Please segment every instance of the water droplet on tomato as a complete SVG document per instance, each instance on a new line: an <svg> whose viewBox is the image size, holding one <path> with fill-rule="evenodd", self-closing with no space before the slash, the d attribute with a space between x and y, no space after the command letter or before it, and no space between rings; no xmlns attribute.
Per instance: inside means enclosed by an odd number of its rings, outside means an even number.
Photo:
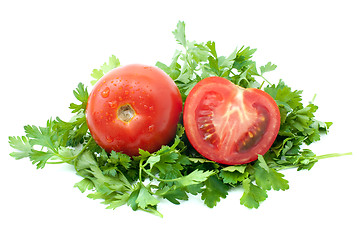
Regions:
<svg viewBox="0 0 359 240"><path fill-rule="evenodd" d="M153 111L154 107L152 106L150 106L149 109L151 111Z"/></svg>
<svg viewBox="0 0 359 240"><path fill-rule="evenodd" d="M112 137L108 136L107 138L106 136L106 140L108 143L112 143L114 141Z"/></svg>
<svg viewBox="0 0 359 240"><path fill-rule="evenodd" d="M142 106L145 108L143 109L148 109L148 106L146 105Z"/></svg>
<svg viewBox="0 0 359 240"><path fill-rule="evenodd" d="M101 96L104 98L107 98L108 97L110 93L110 89L107 87L101 92Z"/></svg>
<svg viewBox="0 0 359 240"><path fill-rule="evenodd" d="M117 101L111 101L109 102L108 103L109 107L112 108L116 108L117 106Z"/></svg>
<svg viewBox="0 0 359 240"><path fill-rule="evenodd" d="M148 131L151 132L154 130L154 125L150 125L148 128Z"/></svg>

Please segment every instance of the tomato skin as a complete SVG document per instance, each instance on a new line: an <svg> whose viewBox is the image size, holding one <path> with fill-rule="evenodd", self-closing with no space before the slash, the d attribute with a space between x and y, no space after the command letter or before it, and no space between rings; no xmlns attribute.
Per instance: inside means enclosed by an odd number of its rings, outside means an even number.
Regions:
<svg viewBox="0 0 359 240"><path fill-rule="evenodd" d="M134 156L139 154L139 148L151 152L158 150L161 146L169 143L175 135L180 114L182 111L182 99L179 91L173 80L159 68L155 67L138 64L131 64L114 69L106 74L97 82L89 96L86 112L87 123L91 134L97 144L109 152L113 150L119 152Z"/></svg>
<svg viewBox="0 0 359 240"><path fill-rule="evenodd" d="M237 86L225 78L217 77L210 77L200 81L190 92L185 102L184 109L183 118L186 134L191 144L200 154L209 159L222 164L233 165L244 164L256 160L259 154L263 155L267 152L275 140L280 127L280 113L277 104L271 96L262 90L251 88L245 89Z"/></svg>

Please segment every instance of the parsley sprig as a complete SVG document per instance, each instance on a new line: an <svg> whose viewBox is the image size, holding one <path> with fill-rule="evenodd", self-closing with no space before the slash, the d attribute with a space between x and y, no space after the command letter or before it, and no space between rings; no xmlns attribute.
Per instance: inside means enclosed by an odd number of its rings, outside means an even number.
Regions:
<svg viewBox="0 0 359 240"><path fill-rule="evenodd" d="M198 195L208 207L214 207L222 199L226 198L230 189L243 188L243 194L238 203L250 208L257 208L268 196L266 191L273 190L277 191L289 189L289 184L280 170L291 168L310 170L318 160L325 158L346 155L352 153L338 154L334 153L318 156L306 147L319 140L323 134L327 134L332 123L319 121L314 117L318 107L312 102L305 105L302 99L302 91L293 90L281 80L276 84L272 84L264 75L268 72L275 70L277 66L269 62L257 70L256 62L251 59L256 50L244 46L235 50L228 56L220 56L217 52L215 42L199 43L187 40L184 22L179 22L173 33L182 50L175 50L171 63L167 65L161 62L155 64L170 75L180 89L184 101L189 92L201 79L211 76L221 76L240 86L262 88L274 98L280 110L281 124L278 136L269 151L263 155L259 155L257 161L243 165L233 166L222 165L206 159L194 150L186 138L185 130L182 124L178 124L177 135L170 144L153 153L141 150L139 156L133 157L114 151L107 153L93 141L87 127L85 114L88 97L88 89L81 82L73 92L77 102L69 105L74 116L67 122L59 118L49 119L44 127L28 125L24 127L25 135L9 137L9 144L16 150L9 155L16 159L29 158L37 168L43 168L48 164L70 164L82 179L74 185L82 192L89 192L88 198L99 199L111 210L127 204L134 210L142 210L162 217L157 208L162 198L174 204L178 204L189 199L189 195ZM120 66L120 62L115 56L111 56L108 62L92 72L92 84L96 83L103 75L112 69Z"/></svg>

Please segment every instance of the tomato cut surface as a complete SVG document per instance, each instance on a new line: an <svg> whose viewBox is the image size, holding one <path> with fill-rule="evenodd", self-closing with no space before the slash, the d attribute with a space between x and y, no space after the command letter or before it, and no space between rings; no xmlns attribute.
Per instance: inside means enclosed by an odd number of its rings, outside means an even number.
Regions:
<svg viewBox="0 0 359 240"><path fill-rule="evenodd" d="M137 64L132 64L117 68L109 72L100 79L94 87L89 97L86 112L87 123L92 136L97 143L108 152L113 150L117 152L122 152L131 156L139 155L139 148L151 152L158 150L162 145L166 145L174 138L182 108L182 99L179 91L173 80L164 72L160 68Z"/></svg>
<svg viewBox="0 0 359 240"><path fill-rule="evenodd" d="M262 90L251 88L245 89L237 86L228 80L220 77L209 77L196 84L189 94L185 102L183 118L186 134L191 144L200 154L209 159L223 164L234 165L247 163L258 159L258 154L262 155L267 152L273 143L278 133L280 126L280 114L277 104L271 96Z"/></svg>

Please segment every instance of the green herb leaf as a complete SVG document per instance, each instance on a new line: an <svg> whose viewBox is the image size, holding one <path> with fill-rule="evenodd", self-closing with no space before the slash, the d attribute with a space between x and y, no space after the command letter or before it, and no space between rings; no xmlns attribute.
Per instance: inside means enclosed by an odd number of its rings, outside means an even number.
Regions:
<svg viewBox="0 0 359 240"><path fill-rule="evenodd" d="M35 150L32 150L29 157L33 164L36 164L37 168L44 168L48 160L54 156L55 155L51 152L47 152Z"/></svg>
<svg viewBox="0 0 359 240"><path fill-rule="evenodd" d="M161 156L160 155L156 155L154 156L150 156L147 161L150 165L150 169L152 169L154 165L160 161L161 160Z"/></svg>
<svg viewBox="0 0 359 240"><path fill-rule="evenodd" d="M105 73L109 72L111 70L120 66L120 62L117 57L116 58L113 54L109 59L108 63L104 63L101 67L101 71L102 69L103 73Z"/></svg>
<svg viewBox="0 0 359 240"><path fill-rule="evenodd" d="M74 187L76 187L83 193L87 190L92 190L94 188L94 184L93 183L90 179L84 178L84 179L74 185Z"/></svg>
<svg viewBox="0 0 359 240"><path fill-rule="evenodd" d="M265 190L253 184L250 179L246 178L248 179L243 180L242 184L243 184L244 193L241 198L240 201L241 204L249 208L258 208L261 202L265 200L268 196Z"/></svg>
<svg viewBox="0 0 359 240"><path fill-rule="evenodd" d="M52 129L52 120L47 121L47 127L39 127L32 125L27 125L24 127L26 135L26 136L29 140L30 145L34 146L35 145L45 147L53 151L54 152L56 152L56 147L54 142L55 140L55 136L51 129Z"/></svg>
<svg viewBox="0 0 359 240"><path fill-rule="evenodd" d="M229 186L223 183L218 177L219 176L213 175L215 176L210 176L205 182L205 188L202 193L201 198L208 207L212 208L217 205L221 198L225 198L228 194Z"/></svg>
<svg viewBox="0 0 359 240"><path fill-rule="evenodd" d="M267 72L274 71L277 67L277 65L273 64L270 62L268 62L265 66L261 66L260 68L261 74L262 75Z"/></svg>
<svg viewBox="0 0 359 240"><path fill-rule="evenodd" d="M246 170L245 172L247 166L245 165L237 165L235 166L229 166L221 169L220 172L219 176L222 178L224 183L230 184L234 185L241 182L246 178L247 178L249 174Z"/></svg>
<svg viewBox="0 0 359 240"><path fill-rule="evenodd" d="M145 209L149 206L156 206L159 202L147 188L142 184L140 184L140 188L138 196L136 200L136 202L140 208Z"/></svg>
<svg viewBox="0 0 359 240"><path fill-rule="evenodd" d="M111 70L120 66L120 62L118 58L116 56L112 55L109 59L108 63L104 63L100 68L101 69L94 69L91 75L94 79L91 83L93 85L105 74Z"/></svg>
<svg viewBox="0 0 359 240"><path fill-rule="evenodd" d="M125 169L128 169L130 166L131 161L132 161L130 157L127 155L119 152L111 151L110 156L107 161L110 163L114 164L118 164L122 165Z"/></svg>
<svg viewBox="0 0 359 240"><path fill-rule="evenodd" d="M280 190L285 190L289 189L288 181L284 179L284 175L278 172L274 169L273 168L269 168L262 155L258 155L258 161L254 164L254 168L255 170L254 175L256 182L257 186L261 187L261 188L266 190L270 190L272 189L277 191Z"/></svg>
<svg viewBox="0 0 359 240"><path fill-rule="evenodd" d="M32 149L32 147L29 142L28 138L24 136L21 137L19 136L15 137L9 137L9 143L11 147L17 150L18 151L10 153L10 156L14 157L17 160L24 158L29 157Z"/></svg>
<svg viewBox="0 0 359 240"><path fill-rule="evenodd" d="M162 214L157 211L156 209L159 202L153 195L148 188L147 188L141 183L137 183L139 184L136 184L134 189L130 195L127 201L127 204L134 210L136 210L141 209L141 210L149 212L158 216L162 217Z"/></svg>
<svg viewBox="0 0 359 240"><path fill-rule="evenodd" d="M73 93L77 100L78 100L82 103L81 104L77 104L73 103L70 104L70 109L73 109L72 113L81 112L79 111L85 112L89 95L87 90L87 86L86 88L83 83L79 83L77 88L73 91Z"/></svg>
<svg viewBox="0 0 359 240"><path fill-rule="evenodd" d="M186 189L176 187L174 184L173 186L169 187L170 186L165 186L156 191L156 195L168 200L169 201L172 203L177 205L180 204L179 200L188 200L188 196L185 190Z"/></svg>
<svg viewBox="0 0 359 240"><path fill-rule="evenodd" d="M177 42L183 46L186 47L186 42L185 27L185 23L183 21L179 21L177 25L177 27L173 32L174 35Z"/></svg>
<svg viewBox="0 0 359 240"><path fill-rule="evenodd" d="M205 181L211 176L215 173L212 171L204 171L196 169L196 170L187 175L180 178L175 182L179 184L179 185L183 187L191 185L193 185L204 182Z"/></svg>

